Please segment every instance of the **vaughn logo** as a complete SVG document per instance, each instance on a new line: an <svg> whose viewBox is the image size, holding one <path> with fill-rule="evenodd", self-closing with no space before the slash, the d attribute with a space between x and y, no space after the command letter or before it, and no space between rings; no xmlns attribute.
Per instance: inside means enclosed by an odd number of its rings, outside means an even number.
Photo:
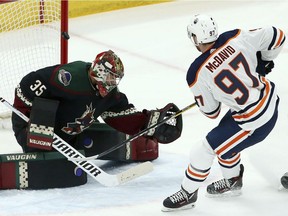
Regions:
<svg viewBox="0 0 288 216"><path fill-rule="evenodd" d="M29 143L33 145L33 144L36 145L47 146L51 146L51 142L49 141L39 140L30 138L29 141Z"/></svg>
<svg viewBox="0 0 288 216"><path fill-rule="evenodd" d="M88 107L86 104L86 111L84 112L80 118L76 118L75 121L76 122L67 123L67 126L62 128L62 131L70 135L73 135L81 133L81 132L87 128L94 122L95 122L94 115L95 109L93 109L92 104L92 102Z"/></svg>
<svg viewBox="0 0 288 216"><path fill-rule="evenodd" d="M14 155L6 155L6 160L9 161L15 161L19 160L17 161L24 160L32 160L37 159L37 154L16 154Z"/></svg>

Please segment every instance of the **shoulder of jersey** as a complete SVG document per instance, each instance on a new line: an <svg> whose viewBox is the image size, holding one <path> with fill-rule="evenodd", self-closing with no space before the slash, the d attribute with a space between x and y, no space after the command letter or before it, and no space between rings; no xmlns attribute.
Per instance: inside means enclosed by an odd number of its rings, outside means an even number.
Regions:
<svg viewBox="0 0 288 216"><path fill-rule="evenodd" d="M221 34L218 38L213 47L208 51L202 54L197 58L195 60L190 66L187 73L186 79L189 86L193 86L196 83L198 75L202 67L209 58L216 50L220 48L224 45L230 40L236 37L240 32L239 28L234 30L228 31Z"/></svg>
<svg viewBox="0 0 288 216"><path fill-rule="evenodd" d="M54 74L52 76L52 81L54 84L66 87L70 85L73 79L74 80L75 79L79 81L82 79L86 79L87 77L87 73L89 66L90 68L91 63L89 63L81 61L77 61L62 65L61 65L56 69Z"/></svg>

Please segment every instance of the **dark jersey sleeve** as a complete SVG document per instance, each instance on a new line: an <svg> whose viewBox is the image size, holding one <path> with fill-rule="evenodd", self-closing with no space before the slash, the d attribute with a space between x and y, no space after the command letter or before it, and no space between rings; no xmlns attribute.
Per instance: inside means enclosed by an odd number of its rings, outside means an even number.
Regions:
<svg viewBox="0 0 288 216"><path fill-rule="evenodd" d="M108 109L104 112L103 112L101 116L104 121L109 125L117 130L122 132L126 134L132 135L137 133L144 128L148 121L148 116L146 112L144 110L143 112L137 111L133 104L129 103L127 98L125 94L118 92L115 97L117 97L116 99L117 103L113 106Z"/></svg>

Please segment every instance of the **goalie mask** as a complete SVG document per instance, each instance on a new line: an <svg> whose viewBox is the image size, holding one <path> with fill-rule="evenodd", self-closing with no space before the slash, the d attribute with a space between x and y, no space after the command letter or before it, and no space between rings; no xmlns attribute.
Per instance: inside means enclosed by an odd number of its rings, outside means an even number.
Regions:
<svg viewBox="0 0 288 216"><path fill-rule="evenodd" d="M212 17L205 15L200 15L198 14L193 17L190 23L187 27L187 31L189 39L193 42L195 46L199 46L197 45L202 44L213 42L217 40L218 36L218 28L217 24Z"/></svg>
<svg viewBox="0 0 288 216"><path fill-rule="evenodd" d="M116 87L117 87L120 81L124 75L124 67L121 60L113 51L109 50L101 53L97 55L91 67L92 70L91 70L90 74L91 78L95 80L96 82L96 88L98 89L101 96L104 97Z"/></svg>

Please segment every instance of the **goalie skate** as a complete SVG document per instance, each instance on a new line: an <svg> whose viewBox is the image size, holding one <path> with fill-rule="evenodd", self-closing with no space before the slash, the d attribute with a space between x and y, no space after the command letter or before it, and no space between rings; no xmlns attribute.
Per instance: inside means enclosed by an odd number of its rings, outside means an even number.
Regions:
<svg viewBox="0 0 288 216"><path fill-rule="evenodd" d="M242 194L241 189L243 185L243 177L244 167L241 163L240 167L240 171L239 176L228 179L225 179L225 178L215 182L207 186L207 197L227 197L238 196Z"/></svg>

